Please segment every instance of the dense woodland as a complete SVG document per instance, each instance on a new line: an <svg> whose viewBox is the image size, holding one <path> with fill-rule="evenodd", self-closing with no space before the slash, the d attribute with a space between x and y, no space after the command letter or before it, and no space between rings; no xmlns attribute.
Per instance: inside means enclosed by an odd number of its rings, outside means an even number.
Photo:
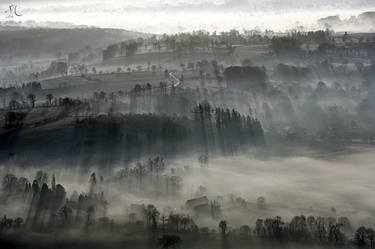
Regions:
<svg viewBox="0 0 375 249"><path fill-rule="evenodd" d="M30 124L24 124L26 115L18 112L7 112L4 128L9 131L2 135L3 161L10 156L26 155L32 164L35 160L41 160L45 155L37 152L41 148L49 152L45 159L56 159L64 155L65 159L74 165L79 162L81 166L95 164L107 164L109 159L113 163L123 160L130 160L148 153L159 153L165 155L171 155L175 153L185 153L189 151L209 153L216 152L227 154L232 154L252 146L260 146L264 144L264 135L262 127L259 121L249 116L242 115L233 109L214 108L208 103L198 104L192 112L192 117L172 117L164 115L148 114L112 114L81 118L79 115L70 117L71 113L70 108L76 109L78 103L63 101L63 109L59 115L36 123L31 123L32 127L42 126L51 122L57 122L68 118L73 119L73 126L59 128L41 132L36 136L28 132ZM86 110L91 105L79 102L78 106ZM70 140L70 148L63 148L67 138ZM15 136L15 134L22 134L25 139ZM55 143L60 144L50 147L45 145ZM77 149L81 150L81 155L76 154ZM92 153L97 154L93 158Z"/></svg>

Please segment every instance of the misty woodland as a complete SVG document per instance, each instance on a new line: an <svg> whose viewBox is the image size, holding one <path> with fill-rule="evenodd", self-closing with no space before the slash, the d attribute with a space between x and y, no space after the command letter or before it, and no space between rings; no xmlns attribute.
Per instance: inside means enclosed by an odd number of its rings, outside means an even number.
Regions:
<svg viewBox="0 0 375 249"><path fill-rule="evenodd" d="M0 4L0 248L40 248L63 249L78 248L222 249L321 248L375 249L375 2L363 0L287 0L159 1L155 0L119 1L27 0Z"/></svg>

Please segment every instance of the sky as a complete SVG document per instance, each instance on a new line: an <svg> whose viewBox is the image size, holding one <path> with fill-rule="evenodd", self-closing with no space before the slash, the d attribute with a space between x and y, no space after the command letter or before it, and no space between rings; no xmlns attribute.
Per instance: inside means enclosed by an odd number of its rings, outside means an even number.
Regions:
<svg viewBox="0 0 375 249"><path fill-rule="evenodd" d="M130 30L154 33L162 33L181 32L202 29L210 31L220 31L232 29L251 29L257 27L261 29L272 29L278 31L283 31L301 25L312 28L316 25L316 20L322 17L333 15L339 15L344 18L359 15L362 11L375 11L375 0L369 0L210 0L104 0L63 0L59 1L53 0L0 0L1 15L0 21L15 21L25 22L29 21L42 22L66 22L74 24L112 28L122 28ZM23 16L11 18L5 13L11 4L17 5L17 12Z"/></svg>

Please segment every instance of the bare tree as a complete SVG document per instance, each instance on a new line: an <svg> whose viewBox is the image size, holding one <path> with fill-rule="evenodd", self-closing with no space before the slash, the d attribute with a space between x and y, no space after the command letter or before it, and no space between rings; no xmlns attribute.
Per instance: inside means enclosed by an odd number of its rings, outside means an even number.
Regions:
<svg viewBox="0 0 375 249"><path fill-rule="evenodd" d="M370 247L371 249L373 248L373 244L375 237L375 232L372 228L368 228L367 231L367 237L370 242Z"/></svg>
<svg viewBox="0 0 375 249"><path fill-rule="evenodd" d="M227 232L227 222L224 220L222 220L221 222L220 220L219 227L220 228L222 237L225 237Z"/></svg>
<svg viewBox="0 0 375 249"><path fill-rule="evenodd" d="M33 93L30 93L27 97L29 100L32 108L34 108L35 107L36 97Z"/></svg>
<svg viewBox="0 0 375 249"><path fill-rule="evenodd" d="M52 105L53 95L51 94L47 94L46 97L47 103L50 107Z"/></svg>

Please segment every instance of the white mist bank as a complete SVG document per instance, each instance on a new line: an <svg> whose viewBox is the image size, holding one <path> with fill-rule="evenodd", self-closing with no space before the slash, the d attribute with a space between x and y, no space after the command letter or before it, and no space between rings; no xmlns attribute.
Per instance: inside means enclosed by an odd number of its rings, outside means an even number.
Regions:
<svg viewBox="0 0 375 249"><path fill-rule="evenodd" d="M319 7L313 8L298 7L298 5L291 5L289 9L282 5L278 8L273 7L267 8L257 4L247 5L241 8L232 4L217 5L210 3L178 3L150 1L132 1L122 2L114 1L96 2L78 1L74 2L70 1L49 2L41 1L32 1L18 4L18 10L23 16L7 19L5 14L0 17L0 21L6 21L25 22L29 21L42 22L66 22L78 25L84 25L108 28L117 28L159 34L192 31L192 30L225 31L232 29L251 29L256 28L283 31L303 26L309 30L322 28L317 25L317 19L324 17L338 15L343 19L358 15L366 11L375 11L375 6L371 7L365 6L352 8L345 6L341 8L328 7L324 8ZM367 27L363 26L351 31L370 31L374 27ZM8 3L0 3L0 9L8 9Z"/></svg>
<svg viewBox="0 0 375 249"><path fill-rule="evenodd" d="M264 161L249 158L244 156L220 158L214 159L210 162L209 175L197 176L186 181L186 186L195 186L202 185L208 188L209 194L219 194L226 195L231 193L255 204L257 197L264 196L269 206L269 210L260 214L254 209L255 214L251 214L251 207L249 217L233 217L238 223L244 220L253 220L255 216L272 216L279 215L283 217L290 217L301 214L308 215L337 216L348 216L356 224L375 224L375 199L373 195L375 188L374 176L375 172L375 152L371 150L359 154L343 155L326 159L320 159L304 157L278 158ZM332 208L336 209L336 213L332 212Z"/></svg>
<svg viewBox="0 0 375 249"><path fill-rule="evenodd" d="M118 220L127 220L128 208L132 203L143 204L154 204L162 213L166 210L174 210L179 211L187 199L193 198L200 185L208 189L207 195L211 201L221 195L225 200L222 209L224 218L233 225L253 224L256 218L272 217L278 215L287 220L296 215L315 215L339 217L346 216L356 225L375 225L375 198L373 194L375 189L374 177L375 173L375 156L374 149L370 148L354 154L343 154L321 158L302 157L272 158L261 160L248 155L240 155L232 157L219 157L211 159L207 171L201 170L196 158L179 158L174 162L166 161L171 166L179 168L189 164L193 170L191 175L184 177L181 196L165 198L153 197L147 194L128 194L118 185L106 182L102 187L109 202L108 211L109 216L114 217ZM41 167L51 175L55 173L57 182L62 184L66 188L68 198L76 189L78 193L89 191L88 178L91 172L96 171L98 176L98 170L92 169L82 175L81 169L61 169L55 165ZM0 169L1 178L7 173L13 173L18 177L25 176L32 180L39 168L35 167L24 169L8 165L7 167L3 165ZM244 199L249 203L246 209L237 208L228 202L230 194ZM260 196L266 197L267 210L259 210L256 206L256 199ZM9 215L16 215L17 209L0 206L0 213L10 212ZM217 225L215 221L197 220L197 225ZM110 176L103 175L106 180Z"/></svg>

